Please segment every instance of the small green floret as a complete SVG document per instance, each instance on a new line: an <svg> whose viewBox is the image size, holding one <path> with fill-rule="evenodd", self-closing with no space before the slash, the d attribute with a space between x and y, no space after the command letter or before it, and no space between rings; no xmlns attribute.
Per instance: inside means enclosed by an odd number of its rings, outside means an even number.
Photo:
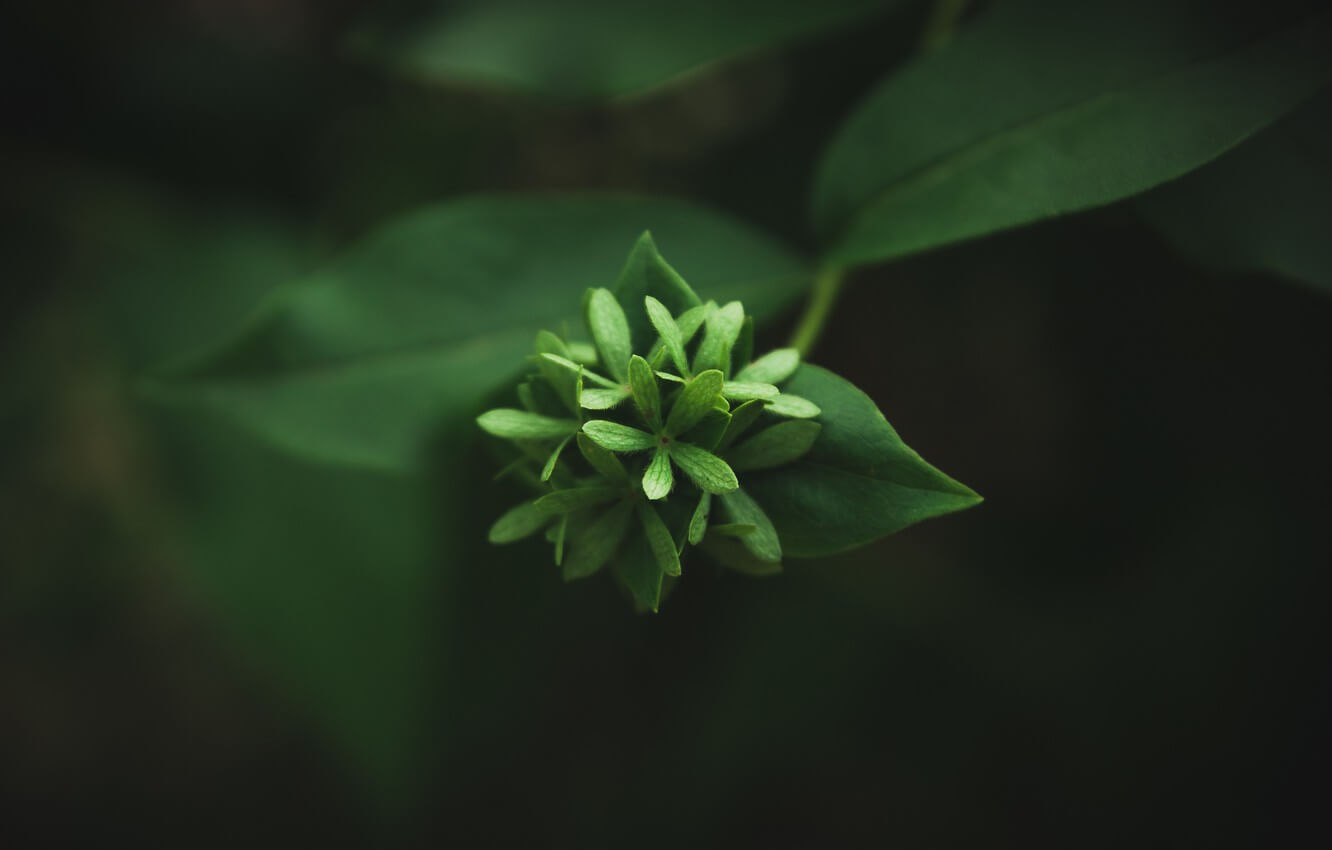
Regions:
<svg viewBox="0 0 1332 850"><path fill-rule="evenodd" d="M517 389L521 408L490 409L476 420L483 431L510 442L517 457L505 469L504 478L529 482L537 492L504 514L489 531L490 542L507 545L544 531L566 580L582 579L609 567L642 608L657 611L664 587L680 573L687 549L741 547L745 572L760 574L780 569L781 545L771 521L760 505L745 493L740 473L769 469L798 461L818 439L820 410L809 401L781 392L780 385L794 374L801 361L795 349L781 349L751 361L753 325L740 302L703 303L644 239L635 250L649 255L626 269L655 269L643 282L589 290L582 303L587 337L569 340L547 330L538 334L531 361L535 369ZM714 498L721 499L722 518L713 523ZM735 566L734 556L721 561Z"/></svg>

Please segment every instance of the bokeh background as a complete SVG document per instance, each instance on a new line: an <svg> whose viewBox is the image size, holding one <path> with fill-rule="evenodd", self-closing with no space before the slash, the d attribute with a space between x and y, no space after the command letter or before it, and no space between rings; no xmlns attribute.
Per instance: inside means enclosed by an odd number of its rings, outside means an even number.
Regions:
<svg viewBox="0 0 1332 850"><path fill-rule="evenodd" d="M788 562L784 576L753 581L697 561L657 617L636 616L607 580L563 586L541 545L488 548L483 531L515 494L494 483L470 433L440 446L438 472L412 482L297 460L208 415L147 404L133 389L144 368L227 332L271 286L315 268L374 225L419 205L475 191L616 188L683 196L733 212L810 251L805 211L816 154L873 81L910 55L929 10L914 3L796 44L742 58L635 100L595 103L404 79L346 56L342 36L363 10L346 1L25 4L0 29L4 279L0 308L0 836L6 846L126 839L191 847L305 841L616 846L858 843L951 846L1281 845L1328 832L1318 774L1328 758L1328 415L1332 301L1318 289L1272 276L1210 273L1185 260L1127 203L856 272L814 360L855 381L924 457L988 497L983 505L831 559ZM800 305L760 335L780 345Z"/></svg>

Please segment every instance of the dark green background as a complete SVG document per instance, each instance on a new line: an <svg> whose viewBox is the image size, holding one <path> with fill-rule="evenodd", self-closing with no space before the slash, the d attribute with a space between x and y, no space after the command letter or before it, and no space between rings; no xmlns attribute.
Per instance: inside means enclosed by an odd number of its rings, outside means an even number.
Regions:
<svg viewBox="0 0 1332 850"><path fill-rule="evenodd" d="M311 269L372 226L420 204L478 190L617 188L706 201L808 248L805 209L816 155L850 107L911 49L925 16L915 5L629 102L606 106L406 82L345 59L336 47L354 4L277 3L32 4L0 33L4 286L0 300L0 798L0 841L144 839L189 846L361 839L562 846L829 843L929 846L1281 845L1308 828L1327 833L1323 794L1307 775L1327 763L1328 417L1332 303L1318 290L1273 277L1200 271L1125 203L856 272L813 359L856 382L924 457L986 496L985 504L832 559L789 563L783 577L752 581L696 560L658 617L636 617L608 581L563 586L540 544L494 550L483 531L515 494L496 484L471 432L445 435L424 482L328 468L285 456L225 423L140 402L130 383L149 364L225 333L271 285ZM793 310L762 330L760 350L785 340Z"/></svg>

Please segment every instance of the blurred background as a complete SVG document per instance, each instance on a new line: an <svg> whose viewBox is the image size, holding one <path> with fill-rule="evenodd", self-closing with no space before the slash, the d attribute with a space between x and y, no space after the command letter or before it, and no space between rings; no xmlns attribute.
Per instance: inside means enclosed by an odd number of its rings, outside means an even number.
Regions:
<svg viewBox="0 0 1332 850"><path fill-rule="evenodd" d="M440 458L439 473L411 481L292 459L223 422L142 402L132 382L148 366L226 333L274 285L316 268L372 226L422 204L480 191L624 188L690 198L733 213L812 253L804 215L815 158L842 118L882 75L911 56L932 10L909 2L685 77L639 98L593 101L410 78L356 58L345 37L366 11L348 0L162 0L131 4L26 4L0 29L3 288L0 324L0 842L13 847L113 839L212 847L259 841L524 843L529 846L898 842L939 846L1189 844L1270 846L1328 831L1315 775L1328 758L1327 574L1332 555L1326 515L1332 303L1322 291L1273 276L1208 273L1184 259L1127 203L856 272L813 359L857 383L921 455L986 496L985 504L832 559L788 562L784 576L754 581L697 561L657 617L636 616L608 580L563 586L542 545L489 548L483 530L515 498L470 451ZM784 341L800 305L762 331L760 349Z"/></svg>

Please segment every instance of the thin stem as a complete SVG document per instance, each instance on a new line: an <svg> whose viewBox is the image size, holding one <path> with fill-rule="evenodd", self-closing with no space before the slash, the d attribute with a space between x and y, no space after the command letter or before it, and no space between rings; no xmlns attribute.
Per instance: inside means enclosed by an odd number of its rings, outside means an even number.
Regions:
<svg viewBox="0 0 1332 850"><path fill-rule="evenodd" d="M829 266L822 269L815 277L808 302L792 336L790 345L798 350L803 358L814 348L830 316L842 288L845 272L843 268L835 266Z"/></svg>

